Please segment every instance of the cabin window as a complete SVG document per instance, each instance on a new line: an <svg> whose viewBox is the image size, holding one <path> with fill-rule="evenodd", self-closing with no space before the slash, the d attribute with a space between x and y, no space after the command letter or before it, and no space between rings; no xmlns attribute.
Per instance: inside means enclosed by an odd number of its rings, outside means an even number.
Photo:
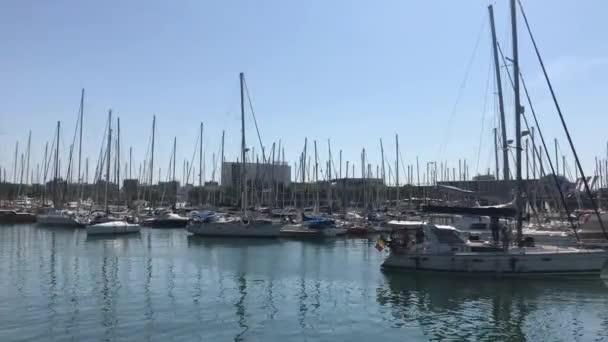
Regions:
<svg viewBox="0 0 608 342"><path fill-rule="evenodd" d="M473 230L486 230L487 228L487 224L485 223L473 223L470 225L470 229Z"/></svg>
<svg viewBox="0 0 608 342"><path fill-rule="evenodd" d="M437 238L439 243L448 244L462 244L464 243L455 230L445 229L435 229L434 232Z"/></svg>

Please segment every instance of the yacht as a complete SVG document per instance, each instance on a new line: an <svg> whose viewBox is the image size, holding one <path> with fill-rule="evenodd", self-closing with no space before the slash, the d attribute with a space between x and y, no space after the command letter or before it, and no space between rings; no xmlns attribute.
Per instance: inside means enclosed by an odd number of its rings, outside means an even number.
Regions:
<svg viewBox="0 0 608 342"><path fill-rule="evenodd" d="M141 228L139 224L132 223L122 220L117 221L110 221L102 223L99 223L87 226L86 229L87 235L107 235L130 234L139 233Z"/></svg>
<svg viewBox="0 0 608 342"><path fill-rule="evenodd" d="M397 269L413 271L433 271L478 274L507 275L521 276L526 275L599 275L602 270L606 268L608 260L608 252L600 249L582 249L571 247L545 246L532 244L513 247L514 246L501 247L494 244L479 242L468 242L462 239L459 231L453 227L421 222L409 222L400 229L395 229L391 235L391 239L389 243L390 253L381 266L386 269Z"/></svg>
<svg viewBox="0 0 608 342"><path fill-rule="evenodd" d="M43 226L47 226L65 227L67 228L72 227L81 228L86 226L83 220L77 216L76 212L66 210L62 209L49 209L46 213L37 215L37 223Z"/></svg>
<svg viewBox="0 0 608 342"><path fill-rule="evenodd" d="M230 236L253 237L278 237L283 224L267 219L243 219L240 217L230 216L228 217L219 217L212 221L195 221L186 228L191 234L202 236Z"/></svg>
<svg viewBox="0 0 608 342"><path fill-rule="evenodd" d="M8 224L31 223L36 223L36 215L26 212L22 212L15 210L0 209L0 224Z"/></svg>
<svg viewBox="0 0 608 342"><path fill-rule="evenodd" d="M142 224L144 226L154 228L184 228L188 225L189 219L172 212L167 212L158 216L144 220Z"/></svg>

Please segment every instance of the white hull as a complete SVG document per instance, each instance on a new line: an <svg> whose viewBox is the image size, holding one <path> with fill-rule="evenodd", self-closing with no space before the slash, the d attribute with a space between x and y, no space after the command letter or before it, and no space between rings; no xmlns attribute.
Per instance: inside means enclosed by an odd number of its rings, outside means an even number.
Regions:
<svg viewBox="0 0 608 342"><path fill-rule="evenodd" d="M599 274L606 265L608 258L608 252L600 250L582 250L571 248L559 249L539 246L530 248L515 248L506 253L502 252L468 252L449 254L435 254L413 253L401 254L391 253L382 266L386 268L394 268L407 270L494 274L501 275L525 275L544 274L561 275L584 274Z"/></svg>
<svg viewBox="0 0 608 342"><path fill-rule="evenodd" d="M87 226L86 230L88 235L103 235L110 234L108 235L121 234L129 234L136 233L140 232L141 227L137 224L131 224L121 221L114 222L109 222Z"/></svg>
<svg viewBox="0 0 608 342"><path fill-rule="evenodd" d="M259 222L251 221L247 223L240 221L233 221L229 222L214 222L193 224L187 227L187 230L194 235L207 236L224 236L247 237L277 237L279 236L282 225L280 224L268 222Z"/></svg>
<svg viewBox="0 0 608 342"><path fill-rule="evenodd" d="M524 237L532 237L536 245L568 246L576 246L577 242L575 237L573 234L569 234L565 232L553 231L544 231L529 229L524 229L523 232ZM478 236L481 241L492 241L492 233L488 231L479 232L469 231L462 231L462 237L468 240L469 236Z"/></svg>
<svg viewBox="0 0 608 342"><path fill-rule="evenodd" d="M40 225L50 226L67 227L83 227L84 225L73 218L68 216L58 215L37 215L37 223Z"/></svg>

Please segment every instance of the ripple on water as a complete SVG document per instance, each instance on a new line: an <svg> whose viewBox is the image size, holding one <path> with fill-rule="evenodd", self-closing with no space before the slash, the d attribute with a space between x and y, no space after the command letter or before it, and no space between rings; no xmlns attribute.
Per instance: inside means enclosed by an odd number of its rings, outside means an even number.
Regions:
<svg viewBox="0 0 608 342"><path fill-rule="evenodd" d="M0 226L0 304L0 336L5 340L150 341L183 340L305 341L444 340L494 341L553 340L583 341L608 339L608 291L600 281L524 281L463 278L444 275L384 274L378 269L384 255L375 251L373 241L362 239L335 239L323 241L204 239L188 236L184 230L143 229L141 235L125 238L89 239L83 230L63 230L43 229L32 226Z"/></svg>

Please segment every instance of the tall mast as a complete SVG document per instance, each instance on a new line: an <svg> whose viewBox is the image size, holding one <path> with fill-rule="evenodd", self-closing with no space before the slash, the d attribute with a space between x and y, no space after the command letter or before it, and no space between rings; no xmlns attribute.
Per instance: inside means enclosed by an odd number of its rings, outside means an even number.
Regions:
<svg viewBox="0 0 608 342"><path fill-rule="evenodd" d="M19 141L17 141L15 147L14 163L13 168L13 184L16 184L17 182L17 174L18 156L18 151Z"/></svg>
<svg viewBox="0 0 608 342"><path fill-rule="evenodd" d="M381 157L381 163L382 161L381 169L381 173L380 177L378 177L378 169L376 177L378 178L381 178L382 180L382 185L383 189L386 185L385 180L385 167L384 152L382 140L380 137ZM379 189L377 186L377 200L379 203Z"/></svg>
<svg viewBox="0 0 608 342"><path fill-rule="evenodd" d="M508 148L505 119L504 102L503 98L501 78L499 60L497 48L497 43L494 19L493 6L489 5L488 7L490 22L492 38L493 52L494 66L496 78L497 91L499 103L499 108L501 128L503 164L503 179L508 181L510 177L509 174ZM498 173L496 177L497 181L499 178ZM516 44L516 37L513 43ZM517 50L515 46L513 50ZM514 20L512 24L515 24Z"/></svg>
<svg viewBox="0 0 608 342"><path fill-rule="evenodd" d="M246 213L247 207L247 190L246 167L246 151L245 128L245 120L244 97L244 73L241 72L239 76L240 80L240 86L241 108L241 183L241 204L243 213Z"/></svg>
<svg viewBox="0 0 608 342"><path fill-rule="evenodd" d="M315 213L319 213L319 192L318 185L319 187L318 180L318 160L317 147L316 140L314 140L315 158L315 191L316 189L315 198Z"/></svg>
<svg viewBox="0 0 608 342"><path fill-rule="evenodd" d="M109 213L108 198L108 192L110 180L110 174L111 152L111 147L112 131L111 127L112 117L112 111L110 108L108 116L109 114L108 124L109 122L108 133L107 154L107 158L106 173L105 196L105 209L106 213Z"/></svg>
<svg viewBox="0 0 608 342"><path fill-rule="evenodd" d="M56 209L57 207L57 184L59 172L59 150L60 128L60 121L58 121L57 124L56 148L55 155L54 172L53 193L53 204Z"/></svg>
<svg viewBox="0 0 608 342"><path fill-rule="evenodd" d="M155 133L155 115L153 116L152 131L151 154L150 165L149 169L150 177L150 182L149 186L150 192L150 202L152 203L153 196L152 189L153 182L154 166L154 153Z"/></svg>
<svg viewBox="0 0 608 342"><path fill-rule="evenodd" d="M305 137L305 141L303 154L302 171L302 183L305 183L306 181L306 173L307 167L306 163L307 153L307 137Z"/></svg>
<svg viewBox="0 0 608 342"><path fill-rule="evenodd" d="M500 179L499 178L499 170L498 143L498 137L497 128L494 128L493 130L494 136L495 162L496 171L495 172L496 180Z"/></svg>
<svg viewBox="0 0 608 342"><path fill-rule="evenodd" d="M129 179L132 179L132 146L130 146L129 149Z"/></svg>
<svg viewBox="0 0 608 342"><path fill-rule="evenodd" d="M202 174L201 170L202 170L203 142L203 131L204 127L202 121L200 125L199 150L199 186L202 190Z"/></svg>
<svg viewBox="0 0 608 342"><path fill-rule="evenodd" d="M223 163L225 158L224 155L224 144L225 132L223 129L222 133L221 144L221 156L220 163L221 167L220 172L220 181L221 179L221 175L223 172Z"/></svg>
<svg viewBox="0 0 608 342"><path fill-rule="evenodd" d="M331 180L332 176L331 175L331 163L332 159L331 146L330 139L328 139L328 149L329 163L327 168L328 170L328 180Z"/></svg>
<svg viewBox="0 0 608 342"><path fill-rule="evenodd" d="M522 211L523 205L522 190L522 157L521 134L521 114L520 93L519 70L518 50L516 14L516 4L515 0L510 0L512 37L513 52L512 53L514 92L515 109L516 153L516 190L515 203L517 214L517 222L516 226L517 230L517 241L518 243L523 239L522 226Z"/></svg>
<svg viewBox="0 0 608 342"><path fill-rule="evenodd" d="M175 191L173 199L173 206L174 210L176 208L177 196L177 186L175 173L176 161L176 137L174 137L173 149L173 153L172 174L172 182L171 186L174 190ZM182 181L184 181L184 175L185 171L183 165L182 171L183 169L182 176ZM159 177L159 182L160 180L160 175Z"/></svg>
<svg viewBox="0 0 608 342"><path fill-rule="evenodd" d="M42 202L42 203L43 208L45 204L46 190L46 179L48 167L47 159L48 151L48 140L45 144L45 148L43 166L43 176L42 181L43 185ZM5 177L6 178L6 174ZM6 179L5 180L6 183Z"/></svg>
<svg viewBox="0 0 608 342"><path fill-rule="evenodd" d="M396 185L396 204L398 207L400 198L399 179L399 145L398 136L396 133L395 137L396 147L396 160L395 165Z"/></svg>
<svg viewBox="0 0 608 342"><path fill-rule="evenodd" d="M381 160L382 164L381 165L381 173L379 178L381 178L384 186L385 184L385 165L384 152L382 139L380 139L381 155Z"/></svg>
<svg viewBox="0 0 608 342"><path fill-rule="evenodd" d="M202 166L203 146L203 124L201 121L200 125L199 148L199 206L202 205Z"/></svg>
<svg viewBox="0 0 608 342"><path fill-rule="evenodd" d="M79 129L79 143L78 176L78 181L79 185L83 184L82 183L81 166L82 154L82 136L83 122L84 100L85 89L83 88L82 87L81 94L80 108ZM82 200L82 187L83 186L79 186L79 199L78 203L79 205Z"/></svg>
<svg viewBox="0 0 608 342"><path fill-rule="evenodd" d="M327 166L328 179L328 191L327 195L328 199L328 205L330 209L330 214L332 211L332 204L331 181L332 177L331 170L332 157L330 139L328 139L328 152L329 158Z"/></svg>
<svg viewBox="0 0 608 342"><path fill-rule="evenodd" d="M224 152L224 138L225 134L224 130L222 131L221 146L220 173L220 178L219 176L220 183L223 187L224 184L221 183L222 176L223 172ZM222 203L223 199L223 190L221 186L220 188L220 203Z"/></svg>
<svg viewBox="0 0 608 342"><path fill-rule="evenodd" d="M339 177L337 178L341 179L342 177L342 150L340 150L339 153Z"/></svg>
<svg viewBox="0 0 608 342"><path fill-rule="evenodd" d="M25 184L29 184L29 178L28 180L30 164L30 160L31 138L31 130L29 131L27 148L26 171L26 180ZM33 179L31 179L31 180L33 184Z"/></svg>
<svg viewBox="0 0 608 342"><path fill-rule="evenodd" d="M116 156L117 184L118 198L120 201L120 119L118 116L117 121L117 141Z"/></svg>
<svg viewBox="0 0 608 342"><path fill-rule="evenodd" d="M532 178L535 179L536 179L536 149L534 131L534 127L531 127L531 131L532 149L533 153L532 154ZM574 181L576 182L576 178Z"/></svg>
<svg viewBox="0 0 608 342"><path fill-rule="evenodd" d="M172 181L175 182L176 180L175 172L176 160L176 137L174 137L173 149L173 153L172 170Z"/></svg>

